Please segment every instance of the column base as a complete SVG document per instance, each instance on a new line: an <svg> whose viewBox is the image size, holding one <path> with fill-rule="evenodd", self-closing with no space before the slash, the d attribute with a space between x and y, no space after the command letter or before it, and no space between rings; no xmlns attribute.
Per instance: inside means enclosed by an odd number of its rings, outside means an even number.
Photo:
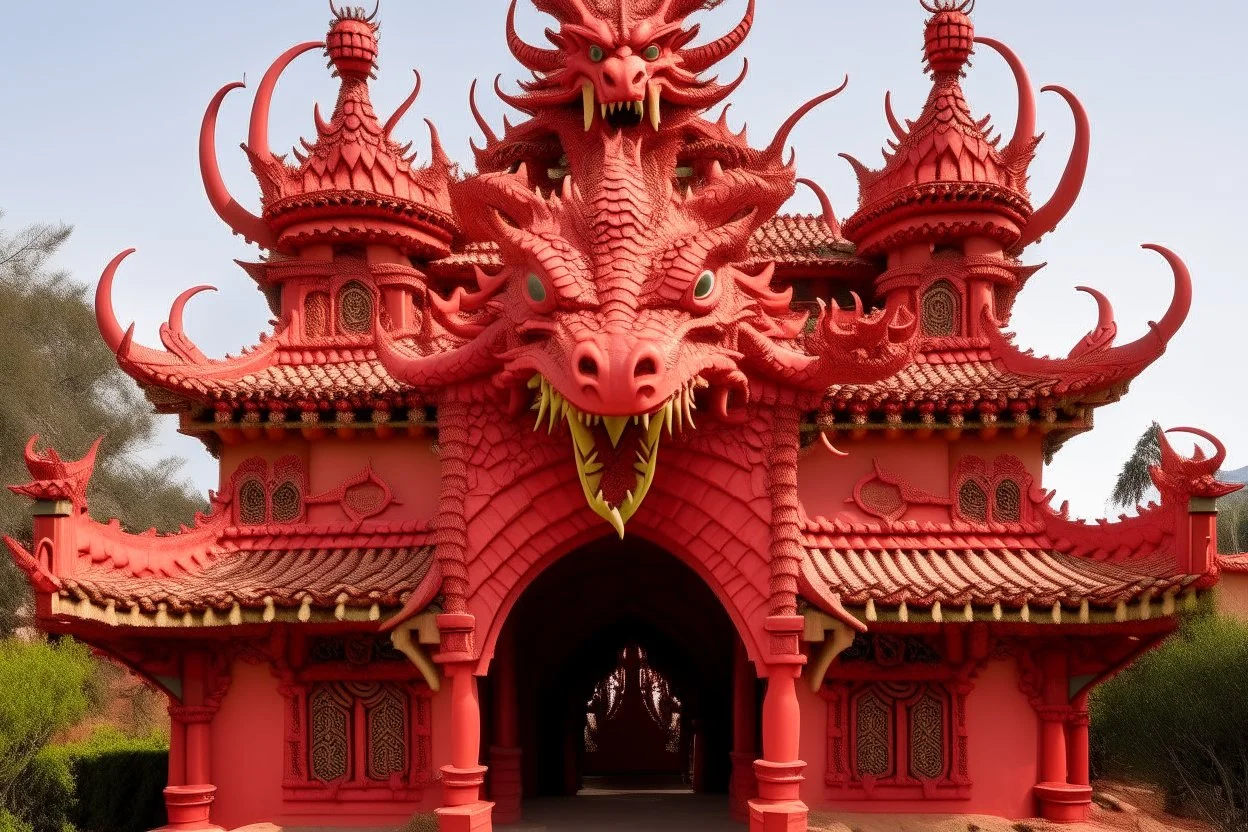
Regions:
<svg viewBox="0 0 1248 832"><path fill-rule="evenodd" d="M808 808L805 803L799 800L773 802L755 799L748 802L749 818L749 832L805 832L808 828Z"/></svg>
<svg viewBox="0 0 1248 832"><path fill-rule="evenodd" d="M521 818L522 784L521 767L522 750L518 748L508 748L495 746L490 748L490 796L494 803L493 819L498 823L518 823Z"/></svg>
<svg viewBox="0 0 1248 832"><path fill-rule="evenodd" d="M217 832L223 828L210 822L210 813L217 789L215 785L202 784L198 785L170 786L163 790L165 800L168 823L153 832Z"/></svg>
<svg viewBox="0 0 1248 832"><path fill-rule="evenodd" d="M438 820L438 832L492 832L492 810L495 805L491 802L481 801L468 805L439 808L435 810Z"/></svg>
<svg viewBox="0 0 1248 832"><path fill-rule="evenodd" d="M1086 821L1090 817L1092 788L1088 786L1048 782L1038 784L1033 788L1039 804L1039 814L1043 819L1060 823L1070 823Z"/></svg>

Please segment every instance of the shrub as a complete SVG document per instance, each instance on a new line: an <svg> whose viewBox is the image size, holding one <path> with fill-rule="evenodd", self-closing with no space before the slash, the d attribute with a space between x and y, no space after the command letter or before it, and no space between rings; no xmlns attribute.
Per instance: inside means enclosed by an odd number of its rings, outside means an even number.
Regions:
<svg viewBox="0 0 1248 832"><path fill-rule="evenodd" d="M163 789L167 781L168 751L165 737L157 735L140 738L129 737L114 728L100 728L86 741L48 748L46 754L59 762L77 788L69 818L74 828L83 832L142 832L165 824ZM37 829L32 832L59 832L59 829Z"/></svg>
<svg viewBox="0 0 1248 832"><path fill-rule="evenodd" d="M30 825L29 825L6 810L0 808L0 832L32 832Z"/></svg>
<svg viewBox="0 0 1248 832"><path fill-rule="evenodd" d="M68 639L55 643L9 639L0 642L0 807L27 821L31 821L33 808L15 788L32 762L53 736L74 724L84 715L88 707L85 686L94 668L87 648Z"/></svg>
<svg viewBox="0 0 1248 832"><path fill-rule="evenodd" d="M1242 693L1243 680L1248 677L1248 624L1212 615L1203 615L1186 620L1176 635L1095 692L1092 700L1093 730L1099 773L1138 778L1163 785L1172 809L1199 817L1224 830L1248 830L1248 699Z"/></svg>

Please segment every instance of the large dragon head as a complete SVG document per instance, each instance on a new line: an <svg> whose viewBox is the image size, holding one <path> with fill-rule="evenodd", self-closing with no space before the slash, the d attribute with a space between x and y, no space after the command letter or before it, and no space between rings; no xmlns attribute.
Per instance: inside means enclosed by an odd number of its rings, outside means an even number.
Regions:
<svg viewBox="0 0 1248 832"><path fill-rule="evenodd" d="M912 326L900 326L888 312L826 314L810 332L806 315L791 310L789 293L771 289L773 267L746 268L748 240L794 192L794 170L774 148L741 156L749 163L729 168L714 160L696 189L680 186L670 171L657 169L645 147L661 138L645 132L613 131L590 145L579 169L597 172L579 183L569 174L550 192L532 188L526 169L480 174L451 186L457 217L468 236L497 241L504 267L494 275L478 270L476 291L457 290L447 298L429 292L430 325L415 343L398 344L378 332L379 355L392 374L406 383L427 388L484 377L536 411L536 429L552 432L566 422L579 475L588 504L621 534L653 482L661 441L695 428L695 412L728 421L739 421L750 398L749 374L751 370L792 386L819 389L834 380L877 378L895 369L907 356ZM450 352L433 346L438 332L449 332L466 341Z"/></svg>
<svg viewBox="0 0 1248 832"><path fill-rule="evenodd" d="M498 93L510 104L527 113L567 105L580 105L585 132L597 123L623 129L647 123L657 132L662 121L664 103L700 112L722 101L740 82L744 74L728 86L698 76L731 53L743 42L753 24L754 0L750 2L741 22L725 36L701 46L690 47L700 28L696 25L686 26L685 19L695 11L717 7L723 0L534 0L535 7L557 18L561 28L545 32L555 49L540 48L524 41L514 29L517 0L513 0L508 17L507 40L514 57L534 73L534 80L520 83L525 94L514 96Z"/></svg>

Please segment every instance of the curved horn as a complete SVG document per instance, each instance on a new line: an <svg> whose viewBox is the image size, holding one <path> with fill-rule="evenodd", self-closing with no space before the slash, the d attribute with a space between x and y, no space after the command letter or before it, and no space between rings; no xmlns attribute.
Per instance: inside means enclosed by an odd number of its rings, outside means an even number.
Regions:
<svg viewBox="0 0 1248 832"><path fill-rule="evenodd" d="M254 242L264 248L275 249L277 240L269 226L259 217L247 210L232 197L221 175L218 163L215 142L216 122L222 102L229 92L245 85L240 82L234 82L221 88L212 99L205 114L200 133L199 156L201 175L207 196L216 213L231 229L249 242Z"/></svg>
<svg viewBox="0 0 1248 832"><path fill-rule="evenodd" d="M1085 179L1090 153L1090 124L1086 111L1079 100L1069 91L1061 86L1043 86L1043 91L1057 92L1065 99L1071 108L1075 122L1075 138L1070 157L1062 177L1051 199L1032 214L1014 250L1020 250L1054 229L1069 212L1077 199Z"/></svg>
<svg viewBox="0 0 1248 832"><path fill-rule="evenodd" d="M681 106L691 107L701 109L708 109L718 104L734 92L741 85L748 73L749 66L748 59L743 59L742 71L733 81L726 85L715 84L713 79L703 88L696 90L687 90L664 86L662 93L662 99Z"/></svg>
<svg viewBox="0 0 1248 832"><path fill-rule="evenodd" d="M1181 258L1171 250L1158 244L1142 244L1142 248L1160 253L1167 261L1173 270L1174 282L1174 292L1171 303L1161 321L1154 323L1150 321L1150 326L1155 334L1166 344L1171 340L1185 321L1190 311L1192 296L1192 287L1190 271Z"/></svg>
<svg viewBox="0 0 1248 832"><path fill-rule="evenodd" d="M807 178L797 178L796 183L805 186L813 192L819 201L821 207L823 220L833 237L840 238L841 234L841 227L829 198L825 191L815 182Z"/></svg>
<svg viewBox="0 0 1248 832"><path fill-rule="evenodd" d="M1219 470L1226 457L1226 449L1223 443L1214 435L1202 429L1191 427L1174 427L1158 433L1159 443L1164 459L1167 451L1182 465L1191 466L1195 463L1202 469L1204 474L1212 474ZM1173 449L1164 436L1169 433L1187 433L1206 440L1214 446L1214 455L1206 459L1198 447L1194 456L1183 460Z"/></svg>
<svg viewBox="0 0 1248 832"><path fill-rule="evenodd" d="M833 456L842 458L850 456L850 454L837 448L828 437L826 431L820 431L820 438L822 443L826 450L830 452Z"/></svg>
<svg viewBox="0 0 1248 832"><path fill-rule="evenodd" d="M742 19L736 27L721 38L702 46L685 50L681 53L684 68L695 74L700 73L732 54L741 45L752 29L755 12L755 0L750 0Z"/></svg>
<svg viewBox="0 0 1248 832"><path fill-rule="evenodd" d="M375 19L379 11L380 4L380 0L376 0L374 9L368 16L364 18L364 22L372 23Z"/></svg>
<svg viewBox="0 0 1248 832"><path fill-rule="evenodd" d="M168 326L171 331L179 335L184 335L184 310L190 299L199 294L208 291L217 292L217 287L209 285L199 285L186 290L178 295L171 306L168 321Z"/></svg>
<svg viewBox="0 0 1248 832"><path fill-rule="evenodd" d="M1035 140L1036 116L1036 106L1035 97L1027 71L1020 58L1004 43L991 38L977 37L974 42L988 46L998 53L1008 64L1014 75L1018 89L1018 111L1014 134L1006 148L1002 152L1004 156L1023 151L1025 145Z"/></svg>
<svg viewBox="0 0 1248 832"><path fill-rule="evenodd" d="M414 87L412 91L409 95L388 119L383 127L383 134L386 138L390 138L392 131L407 112L418 97L422 86L422 79L419 71L414 69L415 81Z"/></svg>
<svg viewBox="0 0 1248 832"><path fill-rule="evenodd" d="M125 339L125 333L117 320L112 302L112 290L116 272L123 261L137 250L133 248L121 252L112 259L105 268L97 285L95 300L95 310L97 326L105 342L114 353L118 353Z"/></svg>
<svg viewBox="0 0 1248 832"><path fill-rule="evenodd" d="M550 72L558 68L561 62L561 54L556 50L543 49L532 45L522 39L515 28L515 16L518 0L512 0L507 16L506 29L506 36L509 49L515 58L526 68L539 72Z"/></svg>
<svg viewBox="0 0 1248 832"><path fill-rule="evenodd" d="M1090 295L1096 302L1098 309L1098 318L1097 325L1074 346L1068 354L1067 358L1075 358L1088 353L1111 346L1117 333L1117 326L1112 305L1107 297L1099 291L1093 288L1085 286L1077 286L1076 290Z"/></svg>
<svg viewBox="0 0 1248 832"><path fill-rule="evenodd" d="M842 92L848 85L848 76L846 75L842 84L837 88L824 93L812 99L797 109L781 126L772 142L762 155L773 157L778 156L782 153L792 131L800 120L814 108Z"/></svg>
<svg viewBox="0 0 1248 832"><path fill-rule="evenodd" d="M269 144L268 127L272 96L278 79L287 66L299 55L316 48L324 48L325 44L321 42L306 42L290 48L275 60L263 77L257 90L251 113L248 138L248 150L258 158L268 161L274 158Z"/></svg>
<svg viewBox="0 0 1248 832"><path fill-rule="evenodd" d="M479 110L475 97L478 80L474 79L470 86L469 101L472 114L479 128L484 132L487 143L487 146L497 143L499 139L497 135Z"/></svg>
<svg viewBox="0 0 1248 832"><path fill-rule="evenodd" d="M891 91L887 91L885 97L884 103L886 116L891 129L899 142L904 141L908 136L906 130L904 129L894 113L891 103Z"/></svg>

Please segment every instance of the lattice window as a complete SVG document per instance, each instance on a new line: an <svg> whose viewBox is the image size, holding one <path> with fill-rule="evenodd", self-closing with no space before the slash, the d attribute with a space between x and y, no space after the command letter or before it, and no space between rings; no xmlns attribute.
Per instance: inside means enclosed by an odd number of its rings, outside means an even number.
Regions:
<svg viewBox="0 0 1248 832"><path fill-rule="evenodd" d="M290 522L299 518L302 514L302 496L297 485L289 480L278 485L274 490L272 496L272 505L273 521L278 522Z"/></svg>
<svg viewBox="0 0 1248 832"><path fill-rule="evenodd" d="M967 479L960 487L958 493L958 508L963 519L978 522L986 522L988 515L988 499L984 489L979 482L973 479Z"/></svg>
<svg viewBox="0 0 1248 832"><path fill-rule="evenodd" d="M909 743L911 776L923 780L937 780L945 775L947 758L945 738L945 704L929 691L924 693L909 709Z"/></svg>
<svg viewBox="0 0 1248 832"><path fill-rule="evenodd" d="M267 522L268 516L268 508L267 497L264 485L259 479L247 478L240 486L238 490L238 513L240 523L246 525L258 525Z"/></svg>
<svg viewBox="0 0 1248 832"><path fill-rule="evenodd" d="M343 333L364 334L370 332L373 326L373 296L360 282L352 281L343 286L338 295L338 327Z"/></svg>
<svg viewBox="0 0 1248 832"><path fill-rule="evenodd" d="M309 293L306 297L304 315L304 326L305 336L311 338L326 337L332 334L330 330L330 299L328 293L315 291Z"/></svg>
<svg viewBox="0 0 1248 832"><path fill-rule="evenodd" d="M994 518L999 521L1008 522L1017 522L1021 520L1021 508L1022 504L1021 491L1018 483L1010 479L1005 479L998 484L995 493Z"/></svg>
<svg viewBox="0 0 1248 832"><path fill-rule="evenodd" d="M354 784L366 786L370 783L389 783L395 776L405 779L423 778L428 765L428 704L423 697L416 697L418 705L414 713L418 724L423 727L416 750L417 770L412 767L412 700L408 687L397 683L359 681L317 683L308 695L308 768L310 779L324 783Z"/></svg>
<svg viewBox="0 0 1248 832"><path fill-rule="evenodd" d="M365 704L368 753L367 778L374 780L387 780L391 775L401 774L406 770L408 757L407 730L407 697L394 686L383 686L370 705Z"/></svg>
<svg viewBox="0 0 1248 832"><path fill-rule="evenodd" d="M930 796L929 788L956 790L965 783L965 777L954 776L960 764L953 738L965 733L954 729L954 695L941 683L913 681L878 681L847 688L846 695L830 694L828 783L850 789L864 789L869 793L880 788L895 796L911 795Z"/></svg>
<svg viewBox="0 0 1248 832"><path fill-rule="evenodd" d="M888 776L892 771L893 737L891 709L879 695L869 690L857 700L855 712L856 744L855 762L858 775L880 778Z"/></svg>
<svg viewBox="0 0 1248 832"><path fill-rule="evenodd" d="M310 763L309 770L312 778L325 783L331 782L347 777L351 764L351 731L352 704L349 697L343 697L330 685L321 685L314 690L309 699L310 721Z"/></svg>
<svg viewBox="0 0 1248 832"><path fill-rule="evenodd" d="M924 335L931 337L943 337L960 335L962 328L961 304L957 292L948 281L941 280L934 283L924 292L921 307L921 326Z"/></svg>

